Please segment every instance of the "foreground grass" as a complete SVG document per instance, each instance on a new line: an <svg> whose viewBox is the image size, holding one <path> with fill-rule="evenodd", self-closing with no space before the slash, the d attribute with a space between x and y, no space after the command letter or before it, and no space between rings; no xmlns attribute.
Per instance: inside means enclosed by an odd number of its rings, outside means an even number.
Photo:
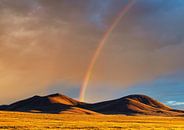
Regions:
<svg viewBox="0 0 184 130"><path fill-rule="evenodd" d="M23 130L30 130L28 129L35 130L39 130L44 129L42 130L50 129L54 130L56 129L60 130L61 129L66 129L70 130L75 129L93 129L100 130L102 129L107 130L120 129L127 130L125 129L132 130L184 130L184 118L174 117L162 117L140 116L123 116L119 115L113 116L107 115L109 116L99 115L98 116L92 115L72 115L62 114L58 115L54 114L33 114L29 113L7 112L0 112L0 129L7 130L5 129L14 130L18 129Z"/></svg>

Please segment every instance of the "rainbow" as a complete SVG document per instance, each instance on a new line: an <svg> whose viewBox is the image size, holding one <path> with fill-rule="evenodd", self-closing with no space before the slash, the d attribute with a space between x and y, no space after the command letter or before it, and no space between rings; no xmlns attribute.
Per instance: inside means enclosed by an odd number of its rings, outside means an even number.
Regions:
<svg viewBox="0 0 184 130"><path fill-rule="evenodd" d="M79 98L81 102L83 102L85 97L86 90L91 76L93 71L93 69L100 54L107 40L111 33L120 21L127 13L134 4L135 2L135 0L130 0L130 1L117 16L115 20L112 23L112 24L107 30L104 34L101 40L100 41L98 46L91 60L85 75L81 88L80 92L80 96Z"/></svg>

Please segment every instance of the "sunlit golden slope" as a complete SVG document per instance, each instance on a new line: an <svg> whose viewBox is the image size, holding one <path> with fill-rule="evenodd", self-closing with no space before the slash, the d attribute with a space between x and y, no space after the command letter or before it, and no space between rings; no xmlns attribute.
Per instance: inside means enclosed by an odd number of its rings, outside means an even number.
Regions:
<svg viewBox="0 0 184 130"><path fill-rule="evenodd" d="M95 130L118 130L116 129L123 130L183 130L184 128L184 118L180 117L164 117L144 116L127 116L113 115L115 116L109 115L87 115L59 114L37 114L18 112L0 112L0 129L7 130L16 130L14 129L22 130L26 129L33 130L48 130L46 129L55 130L69 130L73 129L88 130L94 129Z"/></svg>

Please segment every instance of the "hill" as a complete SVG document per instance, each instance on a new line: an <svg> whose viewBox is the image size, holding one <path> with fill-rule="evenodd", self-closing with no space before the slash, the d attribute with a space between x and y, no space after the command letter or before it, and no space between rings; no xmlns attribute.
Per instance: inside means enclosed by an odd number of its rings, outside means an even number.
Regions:
<svg viewBox="0 0 184 130"><path fill-rule="evenodd" d="M153 115L172 116L179 116L184 114L184 111L180 110L175 110L153 99L147 96L143 95L128 95L130 96L122 97L123 98L108 101L96 103L94 104L84 104L83 107L90 110L105 114L117 114L134 115Z"/></svg>
<svg viewBox="0 0 184 130"><path fill-rule="evenodd" d="M51 94L53 95L43 96L36 96L23 100L13 103L14 104L0 106L0 110L13 111L27 112L42 113L52 113L59 114L57 113L74 114L113 114L134 115L147 115L166 116L182 116L184 115L184 111L180 110L175 110L155 100L150 97L143 95L131 95L117 99L113 100L96 103L91 104L78 101L64 95L58 94Z"/></svg>
<svg viewBox="0 0 184 130"><path fill-rule="evenodd" d="M81 106L82 104L82 103L66 96L65 95L57 94L53 94L51 95L46 96L40 97L42 96L36 96L23 100L19 101L9 105L4 105L0 107L1 110L12 111L26 112L43 113L51 113L55 114L60 113L76 113L91 114L95 114L95 112L94 112L80 108L74 107L80 104Z"/></svg>

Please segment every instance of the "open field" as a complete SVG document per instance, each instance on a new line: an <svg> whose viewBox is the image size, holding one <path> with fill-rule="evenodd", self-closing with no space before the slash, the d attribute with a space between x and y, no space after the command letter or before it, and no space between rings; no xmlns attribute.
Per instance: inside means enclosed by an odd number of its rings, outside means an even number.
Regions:
<svg viewBox="0 0 184 130"><path fill-rule="evenodd" d="M0 112L0 130L2 129L4 130L8 129L13 130L18 129L22 130L27 129L37 130L44 129L69 129L67 130L76 129L94 129L99 130L103 129L107 130L109 129L111 130L116 129L141 130L184 130L184 118L180 117L167 117L135 116L125 116L117 115L113 116L107 115L85 115L53 114L33 114L29 113L9 112Z"/></svg>

